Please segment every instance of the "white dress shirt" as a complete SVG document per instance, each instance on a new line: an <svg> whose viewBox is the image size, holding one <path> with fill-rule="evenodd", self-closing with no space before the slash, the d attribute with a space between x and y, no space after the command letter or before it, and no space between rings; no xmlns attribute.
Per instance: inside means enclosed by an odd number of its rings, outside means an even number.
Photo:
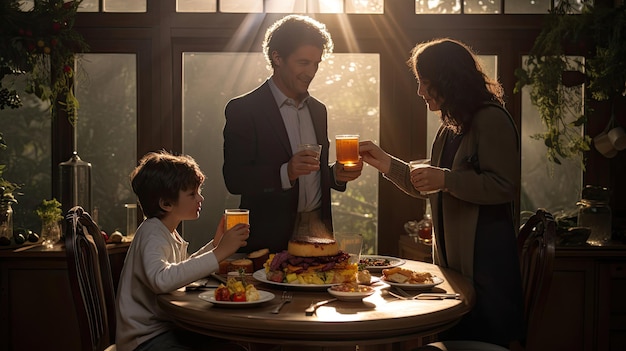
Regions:
<svg viewBox="0 0 626 351"><path fill-rule="evenodd" d="M279 108L289 139L293 154L297 153L299 144L318 144L310 113L307 102L310 97L308 95L297 107L294 100L283 94L273 81L273 79L269 79L269 86ZM320 170L298 178L299 182L299 191L298 212L309 212L318 209L321 205L321 179ZM280 172L282 185L283 189L290 189L292 185L288 178L287 167L287 162L281 166Z"/></svg>

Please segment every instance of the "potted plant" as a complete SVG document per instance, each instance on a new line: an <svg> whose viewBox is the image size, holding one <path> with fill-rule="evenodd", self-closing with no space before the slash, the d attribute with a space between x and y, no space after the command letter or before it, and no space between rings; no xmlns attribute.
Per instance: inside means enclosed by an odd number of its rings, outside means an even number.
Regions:
<svg viewBox="0 0 626 351"><path fill-rule="evenodd" d="M61 229L60 222L63 218L62 214L61 205L55 198L48 200L43 200L36 211L42 222L41 237L46 248L51 248L61 239Z"/></svg>
<svg viewBox="0 0 626 351"><path fill-rule="evenodd" d="M580 128L585 125L594 114L593 106L605 101L611 105L622 99L626 91L626 13L626 8L623 3L615 5L600 1L583 0L579 2L572 0L562 0L550 13L528 56L525 67L516 69L517 83L514 92L519 92L525 86L530 87L530 96L532 104L537 107L546 131L532 137L545 141L548 159L559 165L563 158L582 157L585 151L590 150L591 139L589 135L580 133ZM570 88L580 84L584 85L584 90ZM581 99L585 109L579 108ZM579 10L580 14L573 14Z"/></svg>

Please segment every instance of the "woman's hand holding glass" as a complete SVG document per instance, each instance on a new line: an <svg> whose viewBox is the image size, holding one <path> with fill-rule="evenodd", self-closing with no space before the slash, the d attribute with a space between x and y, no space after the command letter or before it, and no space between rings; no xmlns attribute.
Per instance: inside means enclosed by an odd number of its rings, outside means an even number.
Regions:
<svg viewBox="0 0 626 351"><path fill-rule="evenodd" d="M426 195L437 192L445 187L445 170L431 165L420 163L412 163L416 161L412 161L410 164L411 170L410 174L411 182L416 190L420 191L421 195Z"/></svg>

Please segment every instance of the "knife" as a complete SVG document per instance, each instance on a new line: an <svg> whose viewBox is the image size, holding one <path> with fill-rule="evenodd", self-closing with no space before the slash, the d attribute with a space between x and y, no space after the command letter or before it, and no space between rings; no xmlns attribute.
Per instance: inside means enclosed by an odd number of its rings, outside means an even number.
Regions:
<svg viewBox="0 0 626 351"><path fill-rule="evenodd" d="M456 293L421 293L413 297L413 299L460 299L460 294Z"/></svg>
<svg viewBox="0 0 626 351"><path fill-rule="evenodd" d="M313 303L308 307L305 310L305 314L308 316L310 316L314 314L315 310L319 307L323 305L337 300L337 298L333 298L329 299Z"/></svg>

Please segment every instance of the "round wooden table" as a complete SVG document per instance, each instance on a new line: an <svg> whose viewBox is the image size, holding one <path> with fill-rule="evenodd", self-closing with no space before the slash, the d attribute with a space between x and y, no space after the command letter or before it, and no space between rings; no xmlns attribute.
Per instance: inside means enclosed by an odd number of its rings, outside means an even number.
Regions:
<svg viewBox="0 0 626 351"><path fill-rule="evenodd" d="M335 301L319 307L313 315L305 315L305 309L313 302L333 298L325 289L287 288L292 292L293 300L284 306L279 314L270 313L281 301L281 295L285 287L257 281L254 285L259 289L275 293L275 299L250 307L225 307L212 304L199 298L199 291L178 291L158 296L158 304L179 326L192 331L227 339L258 343L288 345L306 345L330 347L357 345L391 344L435 334L449 328L458 322L461 317L470 310L474 302L474 291L469 281L457 273L425 262L407 260L402 267L416 271L429 272L445 280L430 291L438 292L452 292L460 294L460 299L432 300L403 300L388 294L389 285L382 283L375 284L376 293L360 301Z"/></svg>

